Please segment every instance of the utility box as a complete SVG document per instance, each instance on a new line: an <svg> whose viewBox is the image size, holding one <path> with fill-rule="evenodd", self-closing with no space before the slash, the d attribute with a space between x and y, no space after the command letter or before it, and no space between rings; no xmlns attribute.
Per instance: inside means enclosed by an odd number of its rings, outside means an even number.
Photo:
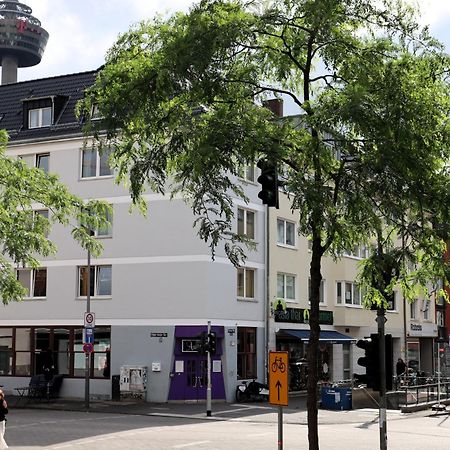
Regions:
<svg viewBox="0 0 450 450"><path fill-rule="evenodd" d="M322 387L321 394L321 405L323 409L336 410L352 410L352 389L345 387Z"/></svg>
<svg viewBox="0 0 450 450"><path fill-rule="evenodd" d="M120 367L120 393L142 393L144 397L147 390L148 370L147 366L132 365L129 365Z"/></svg>

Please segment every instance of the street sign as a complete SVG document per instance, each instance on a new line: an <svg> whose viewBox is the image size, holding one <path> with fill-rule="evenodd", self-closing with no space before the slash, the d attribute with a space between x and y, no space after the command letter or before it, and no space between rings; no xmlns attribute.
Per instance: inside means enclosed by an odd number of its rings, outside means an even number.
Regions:
<svg viewBox="0 0 450 450"><path fill-rule="evenodd" d="M288 352L269 352L269 403L275 405L288 406Z"/></svg>
<svg viewBox="0 0 450 450"><path fill-rule="evenodd" d="M86 328L84 331L84 338L83 340L85 344L94 344L94 329L92 328Z"/></svg>
<svg viewBox="0 0 450 450"><path fill-rule="evenodd" d="M84 314L84 327L87 328L94 328L95 326L95 313L89 312L90 313L86 312Z"/></svg>
<svg viewBox="0 0 450 450"><path fill-rule="evenodd" d="M84 353L92 353L94 351L94 347L92 343L86 343L83 345L83 349Z"/></svg>

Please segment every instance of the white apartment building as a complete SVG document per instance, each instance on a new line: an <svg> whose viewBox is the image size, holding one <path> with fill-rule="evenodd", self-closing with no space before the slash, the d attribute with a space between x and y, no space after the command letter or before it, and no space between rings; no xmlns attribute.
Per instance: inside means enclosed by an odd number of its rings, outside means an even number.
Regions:
<svg viewBox="0 0 450 450"><path fill-rule="evenodd" d="M267 210L258 199L259 186L255 181L257 175L251 167L242 176L249 203L236 201L236 230L255 240L258 249L248 253L245 265L236 270L220 247L213 262L208 245L200 240L192 226L195 217L180 197L173 200L150 192L144 196L148 203L148 217L129 211L131 203L127 190L116 184L106 156L83 148L81 125L74 115L75 104L94 80L96 71L0 85L0 126L9 132L8 156L22 158L30 164L56 174L71 192L83 198L105 200L112 205L112 227L95 232L104 247L102 255L91 260L91 311L95 313L94 351L90 356L90 390L92 395L107 398L111 396L112 376L119 375L122 366L148 367L146 400L152 402L204 400L206 396L206 357L197 351L201 333L206 331L209 320L217 337L217 350L212 359L212 400L234 401L236 385L243 379L265 380L267 350L288 350L293 362L302 360L307 349L307 338L309 254L307 240L297 235L296 219L285 196L281 195L279 210ZM42 373L44 361L50 350L56 372L65 375L61 395L67 397L84 397L85 356L83 352L83 330L87 288L86 275L87 255L71 237L68 228L56 225L48 237L58 245L57 255L41 261L41 269L18 268L17 276L30 293L24 301L2 307L0 317L0 382L6 391L26 385L32 375ZM357 370L354 341L376 331L373 312L364 310L355 281L358 262L362 254L344 256L340 262L325 261L323 269L321 376L333 380L350 378ZM412 307L407 312L408 349L416 351L422 370L431 370L431 345L436 330L433 305L429 303L427 311L416 305L415 316ZM387 316L386 331L394 336L394 357L404 353L403 302L399 299ZM286 311L275 311L275 302L281 298L287 305ZM52 214L36 205L39 214Z"/></svg>

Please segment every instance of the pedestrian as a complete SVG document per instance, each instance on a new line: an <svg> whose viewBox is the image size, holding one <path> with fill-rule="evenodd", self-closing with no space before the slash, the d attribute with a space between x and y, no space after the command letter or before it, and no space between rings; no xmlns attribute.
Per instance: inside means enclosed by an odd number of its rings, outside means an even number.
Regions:
<svg viewBox="0 0 450 450"><path fill-rule="evenodd" d="M8 409L6 400L5 400L3 391L0 388L0 449L7 449L8 447L4 439L6 420L6 414L8 413Z"/></svg>
<svg viewBox="0 0 450 450"><path fill-rule="evenodd" d="M398 358L398 360L396 364L396 373L397 377L398 377L404 374L406 370L406 365L402 358Z"/></svg>

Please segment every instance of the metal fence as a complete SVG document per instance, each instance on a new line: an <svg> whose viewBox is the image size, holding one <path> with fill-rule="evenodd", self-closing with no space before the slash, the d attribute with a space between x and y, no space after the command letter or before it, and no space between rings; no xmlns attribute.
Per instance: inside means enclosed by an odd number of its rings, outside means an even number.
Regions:
<svg viewBox="0 0 450 450"><path fill-rule="evenodd" d="M450 380L447 378L439 383L435 382L423 384L411 385L404 385L397 390L404 393L404 405L409 406L423 404L434 404L437 402L450 401Z"/></svg>

